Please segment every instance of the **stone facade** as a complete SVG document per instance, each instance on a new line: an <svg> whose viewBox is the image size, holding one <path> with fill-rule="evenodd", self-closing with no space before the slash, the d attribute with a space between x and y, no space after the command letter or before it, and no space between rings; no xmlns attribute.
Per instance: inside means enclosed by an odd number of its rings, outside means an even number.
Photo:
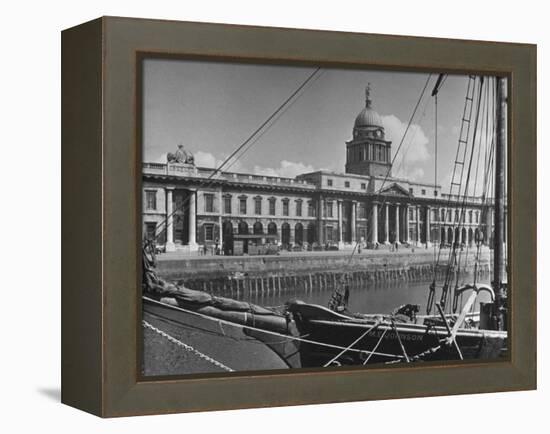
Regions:
<svg viewBox="0 0 550 434"><path fill-rule="evenodd" d="M460 198L443 194L439 185L419 183L391 176L391 142L387 140L380 118L373 108L368 87L365 106L355 121L352 140L346 143L347 160L345 173L318 171L288 178L216 171L212 169L197 167L191 162L143 163L143 237L154 238L169 251L178 250L196 251L202 246L216 246L231 255L239 242L246 252L248 246L273 243L286 247L303 246L337 246L341 249L359 242L368 249L390 244L406 244L428 247L433 243L448 245L454 243L473 245L477 239L488 244L492 235L493 217L492 206L484 205L480 197Z"/></svg>

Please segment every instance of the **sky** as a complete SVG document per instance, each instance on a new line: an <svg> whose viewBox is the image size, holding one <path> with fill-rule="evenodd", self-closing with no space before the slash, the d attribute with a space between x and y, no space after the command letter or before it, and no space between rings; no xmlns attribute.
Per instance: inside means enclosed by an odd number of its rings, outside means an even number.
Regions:
<svg viewBox="0 0 550 434"><path fill-rule="evenodd" d="M355 118L365 105L365 88L370 82L372 106L382 118L388 140L392 141L392 157L403 140L403 144L393 166L392 175L420 182L435 183L435 133L434 98L430 96L438 74L431 74L427 89L408 132L404 139L403 134L429 74L357 69L321 69L277 119L268 125L251 147L225 170L240 172L293 177L301 173L322 169L343 173L345 164L345 141L351 139ZM143 158L145 162L166 162L166 153L176 151L178 143L194 153L197 166L216 167L241 144L312 74L316 67L307 67L158 59L147 59L144 64L143 97ZM458 142L467 84L467 76L449 75L438 95L438 183L445 187L449 185Z"/></svg>

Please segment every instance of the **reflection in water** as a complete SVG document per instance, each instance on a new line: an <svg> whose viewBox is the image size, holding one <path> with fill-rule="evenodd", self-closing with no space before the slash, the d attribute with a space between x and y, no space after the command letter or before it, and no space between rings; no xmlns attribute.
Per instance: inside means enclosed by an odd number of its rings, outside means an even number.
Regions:
<svg viewBox="0 0 550 434"><path fill-rule="evenodd" d="M365 286L358 286L350 288L349 310L353 312L389 314L397 307L406 304L420 304L420 312L424 314L425 310L430 281L400 281L388 283L375 283ZM332 289L305 291L299 288L292 290L288 290L281 294L277 293L264 294L253 292L249 295L241 294L235 297L256 304L264 306L281 306L291 299L299 299L311 303L327 306L332 293ZM483 291L476 302L475 310L479 310L479 302L489 302L489 294ZM490 280L489 274L478 277L478 284L488 284ZM460 283L474 282L472 276L464 276ZM439 300L441 292L439 281L435 301ZM464 299L465 302L468 292Z"/></svg>

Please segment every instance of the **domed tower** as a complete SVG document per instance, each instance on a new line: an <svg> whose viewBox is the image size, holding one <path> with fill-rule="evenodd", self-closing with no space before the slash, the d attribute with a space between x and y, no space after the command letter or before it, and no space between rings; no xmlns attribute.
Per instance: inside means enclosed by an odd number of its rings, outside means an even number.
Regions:
<svg viewBox="0 0 550 434"><path fill-rule="evenodd" d="M372 101L370 97L371 88L369 83L366 88L365 95L365 106L361 112L356 116L353 132L353 140L346 142L346 173L350 173L371 176L391 176L390 168L391 166L391 141L385 140L385 132L381 118L377 112L372 108Z"/></svg>

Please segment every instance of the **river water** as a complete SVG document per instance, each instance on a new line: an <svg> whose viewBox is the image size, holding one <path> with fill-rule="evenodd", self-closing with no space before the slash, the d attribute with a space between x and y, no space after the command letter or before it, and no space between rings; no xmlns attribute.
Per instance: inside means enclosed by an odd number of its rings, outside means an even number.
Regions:
<svg viewBox="0 0 550 434"><path fill-rule="evenodd" d="M416 304L420 306L420 315L425 313L429 287L432 281L399 281L388 283L375 283L365 286L357 286L350 288L350 293L348 309L353 312L389 314L396 308L405 304ZM276 293L263 294L257 293L235 297L258 305L269 307L283 306L289 299L297 299L307 302L327 306L332 294L332 289L305 291L301 288L291 291L287 291L282 294ZM474 309L478 311L480 302L489 302L490 298L488 292L481 292L476 302ZM482 284L489 284L491 276L487 273L486 275L478 276L477 283ZM458 283L473 283L473 276L464 275ZM439 301L441 292L441 282L437 282L437 289L435 301ZM464 297L464 303L468 295L467 292Z"/></svg>

